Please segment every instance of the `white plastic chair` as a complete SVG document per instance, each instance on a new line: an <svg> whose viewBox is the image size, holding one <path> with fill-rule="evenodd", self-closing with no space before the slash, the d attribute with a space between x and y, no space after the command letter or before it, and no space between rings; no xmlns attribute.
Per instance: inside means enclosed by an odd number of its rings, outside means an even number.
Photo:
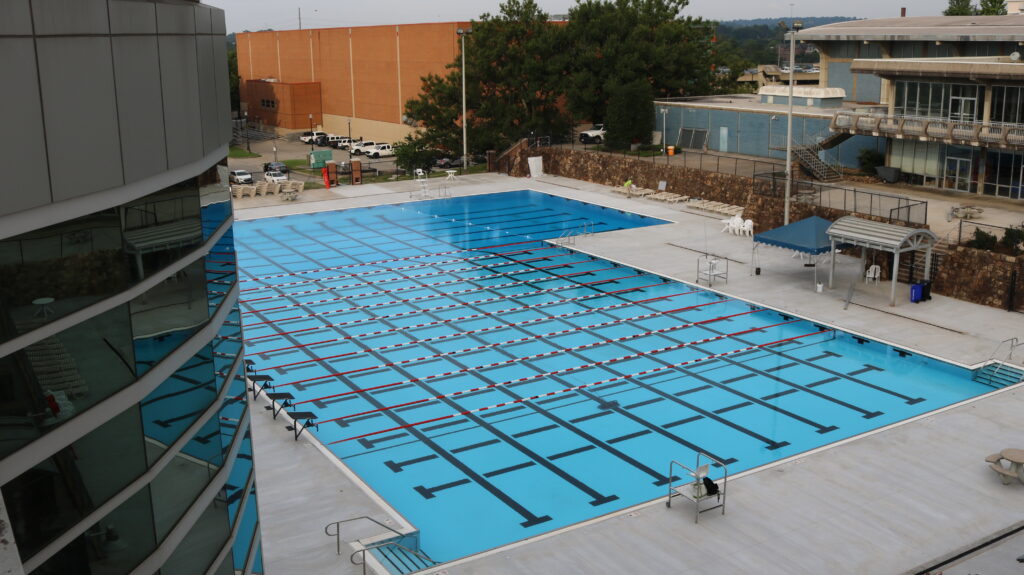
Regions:
<svg viewBox="0 0 1024 575"><path fill-rule="evenodd" d="M865 274L865 283L875 283L877 284L880 278L880 265L871 265L867 270Z"/></svg>
<svg viewBox="0 0 1024 575"><path fill-rule="evenodd" d="M745 236L753 236L754 224L751 218L744 221L741 232Z"/></svg>
<svg viewBox="0 0 1024 575"><path fill-rule="evenodd" d="M414 169L415 178L417 182L422 182L427 180L427 176L424 170L420 168Z"/></svg>

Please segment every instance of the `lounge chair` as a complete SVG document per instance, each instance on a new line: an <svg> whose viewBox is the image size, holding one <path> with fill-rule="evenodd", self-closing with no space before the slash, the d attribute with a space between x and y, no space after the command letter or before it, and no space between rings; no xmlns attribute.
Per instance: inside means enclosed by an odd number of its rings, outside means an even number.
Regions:
<svg viewBox="0 0 1024 575"><path fill-rule="evenodd" d="M990 468L997 473L1004 485L1010 484L1012 480L1019 479L1018 474L1004 467L998 463L990 463Z"/></svg>

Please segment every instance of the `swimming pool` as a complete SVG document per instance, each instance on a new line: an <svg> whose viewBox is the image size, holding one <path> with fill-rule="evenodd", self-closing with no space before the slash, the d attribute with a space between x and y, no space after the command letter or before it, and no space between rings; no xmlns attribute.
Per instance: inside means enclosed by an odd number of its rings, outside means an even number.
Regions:
<svg viewBox="0 0 1024 575"><path fill-rule="evenodd" d="M971 371L709 291L583 254L543 240L586 229L601 232L663 222L540 193L524 191L239 222L236 226L247 356L274 379L276 390L293 393L297 409L317 413L316 437L420 530L422 548L435 560L446 561L550 531L665 495L669 460L693 461L698 449L728 463L730 474L759 466L991 391L992 387L971 380Z"/></svg>

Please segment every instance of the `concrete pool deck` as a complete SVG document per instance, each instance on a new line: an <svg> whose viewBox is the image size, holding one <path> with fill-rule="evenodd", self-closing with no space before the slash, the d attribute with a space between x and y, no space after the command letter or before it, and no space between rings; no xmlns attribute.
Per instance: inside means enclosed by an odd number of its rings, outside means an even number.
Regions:
<svg viewBox="0 0 1024 575"><path fill-rule="evenodd" d="M427 572L468 573L556 572L561 573L894 573L913 572L1023 524L1024 484L1003 485L984 463L984 456L1008 447L1024 447L1024 391L1019 386L746 473L730 481L727 515L705 514L697 526L685 501L667 509L661 500L443 566ZM576 238L574 249L692 283L696 277L698 257L705 251L730 261L728 283L715 283L714 290L958 363L972 365L987 360L1002 339L1024 336L1023 316L935 295L931 302L910 304L905 284L897 287L898 306L888 306L889 283L864 284L857 258L838 256L836 289L816 293L812 270L783 250L759 247L760 276L751 274L751 239L722 233L721 216L613 194L607 186L549 176L533 180L486 174L458 178L449 188L453 196L527 188L670 220L676 223ZM305 435L298 442L262 409L263 399L254 404L252 421L266 573L358 573L363 570L335 553L334 540L322 534L325 523L365 514L395 526L403 522L360 488ZM278 198L248 198L234 202L238 220L410 201L416 182L305 191L303 201L282 203ZM1024 551L1024 537L1019 535L962 565L982 573L1018 573L1017 564L1004 564ZM342 532L346 541L384 531L370 524L349 526ZM852 303L844 310L849 284L855 284ZM819 281L827 281L827 266L821 266ZM963 572L954 566L944 568L946 575Z"/></svg>

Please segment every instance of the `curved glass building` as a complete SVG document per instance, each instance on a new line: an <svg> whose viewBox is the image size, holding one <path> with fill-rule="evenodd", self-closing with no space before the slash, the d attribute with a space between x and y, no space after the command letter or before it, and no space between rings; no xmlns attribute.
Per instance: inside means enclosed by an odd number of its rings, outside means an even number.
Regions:
<svg viewBox="0 0 1024 575"><path fill-rule="evenodd" d="M0 67L5 75L0 101L7 123L0 145L5 177L0 178L0 572L42 574L218 574L262 572L237 296L238 292L226 158L232 130L223 11L186 0L3 0L0 4Z"/></svg>

